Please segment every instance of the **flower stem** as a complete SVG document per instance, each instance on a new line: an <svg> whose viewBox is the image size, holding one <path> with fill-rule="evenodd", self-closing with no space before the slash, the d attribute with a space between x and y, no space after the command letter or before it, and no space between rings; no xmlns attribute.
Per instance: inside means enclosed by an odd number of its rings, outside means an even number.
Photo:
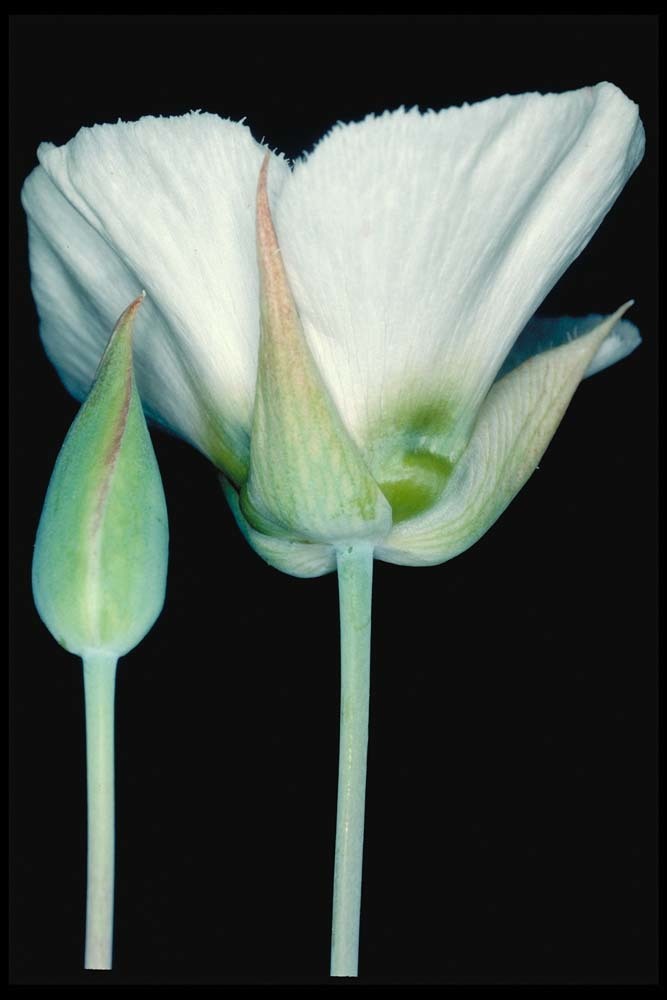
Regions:
<svg viewBox="0 0 667 1000"><path fill-rule="evenodd" d="M369 707L371 616L373 549L369 543L359 543L339 549L337 557L339 592L341 644L341 695L339 768L332 927L331 976L357 976L359 939Z"/></svg>
<svg viewBox="0 0 667 1000"><path fill-rule="evenodd" d="M86 725L87 787L87 889L85 955L85 969L109 970L112 964L114 896L115 819L114 814L114 701L117 658L112 655L96 653L83 657Z"/></svg>

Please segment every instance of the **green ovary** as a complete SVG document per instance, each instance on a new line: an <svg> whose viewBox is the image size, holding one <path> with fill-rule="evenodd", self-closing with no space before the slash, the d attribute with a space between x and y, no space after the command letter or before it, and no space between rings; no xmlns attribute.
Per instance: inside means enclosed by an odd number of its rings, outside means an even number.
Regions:
<svg viewBox="0 0 667 1000"><path fill-rule="evenodd" d="M372 437L373 442L368 455L368 461L378 485L391 505L394 523L402 522L427 510L436 502L444 489L453 467L453 462L442 453L446 433L451 424L446 408L441 405L420 405L409 411L400 412L390 421L385 420Z"/></svg>

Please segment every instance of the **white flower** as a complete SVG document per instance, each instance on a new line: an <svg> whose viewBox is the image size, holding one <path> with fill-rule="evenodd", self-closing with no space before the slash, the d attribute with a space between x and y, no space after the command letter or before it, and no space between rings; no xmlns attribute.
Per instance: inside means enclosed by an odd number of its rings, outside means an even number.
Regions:
<svg viewBox="0 0 667 1000"><path fill-rule="evenodd" d="M284 269L274 253L269 205L259 225L265 348L258 371L260 292L255 224L257 180L266 151L244 126L205 113L83 129L65 147L40 146L40 165L26 181L23 198L29 221L33 285L45 347L68 389L80 399L86 394L116 315L144 288L148 292L135 332L137 382L147 413L206 453L223 474L227 496L243 532L267 561L295 575L317 575L335 568L335 545L366 533L380 559L417 566L441 562L464 550L489 528L534 470L582 377L618 361L640 343L637 330L617 313L607 319L530 321L546 294L589 241L643 155L643 131L635 105L610 83L561 95L509 96L439 112L397 111L336 127L292 171L282 157L270 153L268 197ZM293 312L290 348L276 337L275 295ZM261 376L270 354L283 375ZM308 384L290 377L295 362Z"/></svg>

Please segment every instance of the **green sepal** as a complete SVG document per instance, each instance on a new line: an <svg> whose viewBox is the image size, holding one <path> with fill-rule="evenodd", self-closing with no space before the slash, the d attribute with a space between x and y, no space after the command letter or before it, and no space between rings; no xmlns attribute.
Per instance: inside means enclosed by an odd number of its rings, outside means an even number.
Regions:
<svg viewBox="0 0 667 1000"><path fill-rule="evenodd" d="M533 355L494 383L483 404L467 448L455 466L438 501L425 512L395 525L389 536L376 550L376 558L398 564L420 566L439 564L458 555L477 541L500 516L537 467L587 369L629 306L629 302L580 337Z"/></svg>
<svg viewBox="0 0 667 1000"><path fill-rule="evenodd" d="M267 564L287 574L300 578L312 578L336 571L336 551L333 546L323 543L296 541L259 531L250 524L242 511L239 494L232 484L221 474L220 480L224 493L237 524L248 543Z"/></svg>
<svg viewBox="0 0 667 1000"><path fill-rule="evenodd" d="M307 342L284 269L270 214L266 184L267 160L260 175L257 206L257 235L261 293L261 328L256 395L251 437L249 478L241 494L241 508L250 525L265 534L306 541L330 543L358 538L374 541L385 536L391 526L391 510L330 398Z"/></svg>

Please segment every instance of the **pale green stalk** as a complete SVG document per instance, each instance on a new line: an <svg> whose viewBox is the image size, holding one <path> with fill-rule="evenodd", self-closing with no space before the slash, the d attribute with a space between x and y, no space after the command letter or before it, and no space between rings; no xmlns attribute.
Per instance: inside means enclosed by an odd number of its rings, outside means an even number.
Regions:
<svg viewBox="0 0 667 1000"><path fill-rule="evenodd" d="M341 692L339 770L334 880L331 968L331 976L357 976L358 963L368 731L370 680L371 603L372 593L373 546L364 542L339 548L337 556L339 591L341 647Z"/></svg>
<svg viewBox="0 0 667 1000"><path fill-rule="evenodd" d="M96 653L83 657L86 725L87 787L87 890L85 955L84 964L86 969L109 970L112 964L114 897L115 829L114 780L114 701L117 658L112 654Z"/></svg>

